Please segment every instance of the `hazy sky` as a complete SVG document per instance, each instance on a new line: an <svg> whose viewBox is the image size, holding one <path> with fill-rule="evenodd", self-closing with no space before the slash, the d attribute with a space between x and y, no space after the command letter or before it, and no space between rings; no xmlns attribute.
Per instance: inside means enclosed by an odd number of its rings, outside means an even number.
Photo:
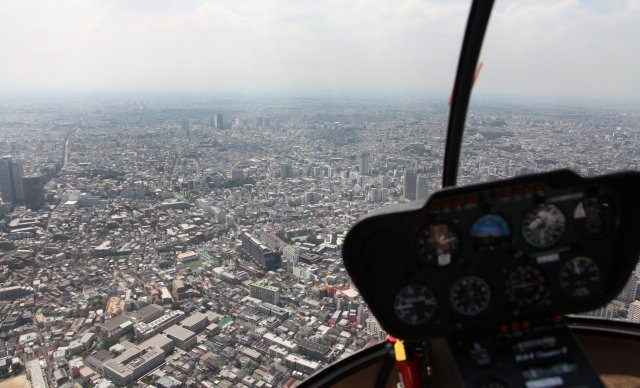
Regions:
<svg viewBox="0 0 640 388"><path fill-rule="evenodd" d="M447 92L451 89L470 1L372 0L231 0L227 1L103 0L0 0L0 92L60 92L89 91L242 93L253 92L343 92L372 91L413 92ZM635 98L640 97L640 0L600 1L557 0L520 2L497 0L482 56L485 65L476 90L490 93Z"/></svg>

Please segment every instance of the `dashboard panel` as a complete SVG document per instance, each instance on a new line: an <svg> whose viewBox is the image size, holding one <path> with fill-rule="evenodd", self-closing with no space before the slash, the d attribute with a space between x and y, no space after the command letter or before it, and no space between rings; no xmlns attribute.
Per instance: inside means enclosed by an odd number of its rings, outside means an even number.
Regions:
<svg viewBox="0 0 640 388"><path fill-rule="evenodd" d="M640 173L626 172L585 179L566 169L552 172L525 176L502 181L442 190L436 193L424 204L411 204L381 209L360 221L348 232L343 251L344 263L355 285L384 329L392 335L409 340L417 340L490 324L531 317L580 312L596 308L608 302L622 289L637 261L640 211L636 202L640 196Z"/></svg>

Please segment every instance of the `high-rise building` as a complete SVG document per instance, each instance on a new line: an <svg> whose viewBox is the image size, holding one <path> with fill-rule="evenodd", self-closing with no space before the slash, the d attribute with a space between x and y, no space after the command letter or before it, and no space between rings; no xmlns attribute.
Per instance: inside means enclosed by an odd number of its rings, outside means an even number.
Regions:
<svg viewBox="0 0 640 388"><path fill-rule="evenodd" d="M417 177L416 184L416 200L419 201L426 200L428 197L428 178L427 176L423 174L419 174Z"/></svg>
<svg viewBox="0 0 640 388"><path fill-rule="evenodd" d="M299 260L301 252L301 249L295 246L289 245L285 247L284 247L282 251L283 256L285 260L294 264L297 264Z"/></svg>
<svg viewBox="0 0 640 388"><path fill-rule="evenodd" d="M635 301L638 285L638 277L634 271L632 274L625 286L616 299L628 304L629 304Z"/></svg>
<svg viewBox="0 0 640 388"><path fill-rule="evenodd" d="M404 195L405 199L413 201L416 200L416 196L417 176L416 171L411 169L406 169L404 173Z"/></svg>
<svg viewBox="0 0 640 388"><path fill-rule="evenodd" d="M360 175L370 175L370 169L369 165L370 161L370 154L367 152L365 152L359 156L359 171Z"/></svg>
<svg viewBox="0 0 640 388"><path fill-rule="evenodd" d="M305 192L303 202L307 204L311 203L315 203L319 202L321 198L321 194L316 192L308 191L309 192Z"/></svg>
<svg viewBox="0 0 640 388"><path fill-rule="evenodd" d="M251 259L255 263L260 266L261 269L269 271L278 269L281 265L281 254L268 248L267 245L249 233L242 233L240 237L242 244L242 249Z"/></svg>
<svg viewBox="0 0 640 388"><path fill-rule="evenodd" d="M373 202L377 203L382 202L386 202L388 201L389 193L389 189L385 188L371 188L368 194L368 198L370 202Z"/></svg>
<svg viewBox="0 0 640 388"><path fill-rule="evenodd" d="M181 123L181 127L183 131L188 132L189 132L190 126L189 120L185 118L186 119L182 119Z"/></svg>
<svg viewBox="0 0 640 388"><path fill-rule="evenodd" d="M4 156L0 161L0 192L4 202L8 202L21 204L24 203L23 174L23 167L21 162L13 160L11 156Z"/></svg>
<svg viewBox="0 0 640 388"><path fill-rule="evenodd" d="M389 189L390 187L390 180L388 176L387 175L383 175L380 179L380 184L382 188L385 188Z"/></svg>
<svg viewBox="0 0 640 388"><path fill-rule="evenodd" d="M283 179L289 178L293 177L293 173L292 166L290 163L283 163L281 164L280 165L280 177Z"/></svg>
<svg viewBox="0 0 640 388"><path fill-rule="evenodd" d="M215 114L214 117L214 124L216 129L220 130L224 129L223 116L222 114Z"/></svg>
<svg viewBox="0 0 640 388"><path fill-rule="evenodd" d="M627 317L627 320L637 323L640 322L640 301L635 300L637 301L632 302L629 306Z"/></svg>
<svg viewBox="0 0 640 388"><path fill-rule="evenodd" d="M23 189L24 195L24 202L25 206L29 209L36 210L41 208L45 203L44 187L45 179L45 175L39 175L35 176L23 177L22 182Z"/></svg>
<svg viewBox="0 0 640 388"><path fill-rule="evenodd" d="M250 296L261 300L265 302L277 305L280 303L280 288L276 286L276 284L271 282L267 280L263 280L250 284Z"/></svg>
<svg viewBox="0 0 640 388"><path fill-rule="evenodd" d="M164 351L154 346L144 349L132 344L123 353L116 357L105 361L103 368L105 376L115 382L119 385L124 386L130 385L145 374L159 366L164 362Z"/></svg>
<svg viewBox="0 0 640 388"><path fill-rule="evenodd" d="M16 203L24 203L24 190L22 182L23 174L23 167L21 162L15 161L12 166L12 176Z"/></svg>
<svg viewBox="0 0 640 388"><path fill-rule="evenodd" d="M241 168L233 168L231 171L231 180L233 181L237 181L244 180L245 178L245 174L243 169Z"/></svg>
<svg viewBox="0 0 640 388"><path fill-rule="evenodd" d="M297 340L298 353L309 358L317 361L326 362L332 347L322 344L315 340L306 338L301 338Z"/></svg>
<svg viewBox="0 0 640 388"><path fill-rule="evenodd" d="M379 189L374 187L375 188L371 188L368 193L368 200L371 202L378 202L377 200L380 194L379 193Z"/></svg>
<svg viewBox="0 0 640 388"><path fill-rule="evenodd" d="M372 316L370 316L365 320L366 330L368 334L377 338L381 339L383 338L385 333L384 332L377 320Z"/></svg>
<svg viewBox="0 0 640 388"><path fill-rule="evenodd" d="M11 300L21 298L31 294L34 292L33 288L26 286L12 286L8 287L0 288L0 300Z"/></svg>

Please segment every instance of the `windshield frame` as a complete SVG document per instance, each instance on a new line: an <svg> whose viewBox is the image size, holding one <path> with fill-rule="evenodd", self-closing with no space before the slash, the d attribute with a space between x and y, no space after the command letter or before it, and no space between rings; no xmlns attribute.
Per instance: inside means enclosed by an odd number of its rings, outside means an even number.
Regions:
<svg viewBox="0 0 640 388"><path fill-rule="evenodd" d="M455 186L457 182L457 176L465 123L477 64L494 2L494 0L473 0L464 36L450 104L451 106L445 146L442 187Z"/></svg>

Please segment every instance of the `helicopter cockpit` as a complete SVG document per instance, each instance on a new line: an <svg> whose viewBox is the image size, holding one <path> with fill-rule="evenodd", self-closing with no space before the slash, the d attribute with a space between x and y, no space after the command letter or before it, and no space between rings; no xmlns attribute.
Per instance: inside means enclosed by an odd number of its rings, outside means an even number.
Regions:
<svg viewBox="0 0 640 388"><path fill-rule="evenodd" d="M598 322L570 315L604 306L621 291L635 267L639 255L640 209L636 200L640 195L640 173L626 172L584 178L567 169L468 186L455 187L465 119L478 58L493 1L473 1L453 92L446 146L442 190L432 195L426 203L415 203L380 209L353 225L345 241L342 255L347 271L375 317L390 336L388 340L346 358L310 377L302 386L395 386L399 381L406 387L438 386L493 387L572 387L623 386L638 384L638 372L631 362L640 345L637 328L618 322Z"/></svg>
<svg viewBox="0 0 640 388"><path fill-rule="evenodd" d="M598 386L600 379L564 321L563 315L594 309L608 302L622 290L636 263L639 252L634 237L640 231L639 208L633 205L640 182L640 173L621 173L584 180L567 169L497 182L439 191L421 208L393 209L369 216L353 227L345 243L344 262L353 280L372 311L389 334L401 340L405 353L428 352L414 344L431 337L445 337L465 386L500 387ZM409 365L405 354L398 363L405 366L405 381L426 381L431 377L421 375L426 368Z"/></svg>

